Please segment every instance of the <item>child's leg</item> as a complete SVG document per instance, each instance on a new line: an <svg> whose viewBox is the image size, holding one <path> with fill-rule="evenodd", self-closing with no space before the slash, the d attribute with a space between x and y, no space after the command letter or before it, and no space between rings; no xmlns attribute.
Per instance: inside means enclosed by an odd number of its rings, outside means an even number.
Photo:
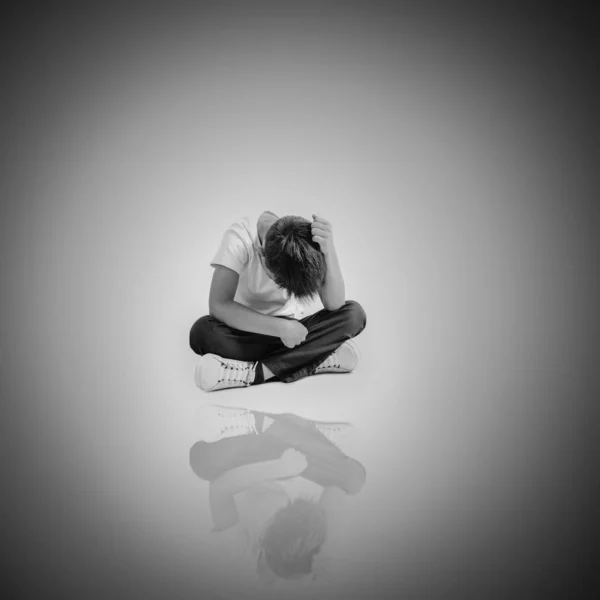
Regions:
<svg viewBox="0 0 600 600"><path fill-rule="evenodd" d="M296 415L253 412L259 433L226 438L212 443L201 441L194 444L190 450L190 466L197 476L210 482L226 471L240 466L279 458L285 449L291 447L303 453L307 457L308 466L302 474L304 478L324 487L336 486L351 494L356 494L361 490L365 482L366 472L363 465L356 460L349 457L337 448L316 429L315 424Z"/></svg>
<svg viewBox="0 0 600 600"><path fill-rule="evenodd" d="M222 439L215 442L198 441L190 448L190 465L195 474L203 480L212 481L221 474L234 468L249 464L262 462L279 458L286 447L284 443L276 438L258 434L249 434Z"/></svg>
<svg viewBox="0 0 600 600"><path fill-rule="evenodd" d="M364 310L358 302L348 300L343 307L336 311L328 311L324 309L301 320L309 332L305 341L294 348L274 348L269 353L262 362L276 377L285 382L292 382L312 374L318 366L342 344L347 340L354 338L362 332L366 326L366 315Z"/></svg>
<svg viewBox="0 0 600 600"><path fill-rule="evenodd" d="M294 348L287 348L279 338L234 329L210 316L203 317L194 324L190 332L190 345L193 351L201 355L210 353L222 357L236 360L260 363L254 383L260 383L272 375L284 382L292 382L314 373L316 369L346 341L360 334L366 326L366 314L360 304L354 301L348 301L337 311L322 310L301 320L309 332L305 341Z"/></svg>
<svg viewBox="0 0 600 600"><path fill-rule="evenodd" d="M210 353L226 358L245 361L259 361L271 353L285 348L280 339L275 337L234 329L222 322L210 316L204 316L197 320L192 327L190 333L190 347L197 354L202 355Z"/></svg>

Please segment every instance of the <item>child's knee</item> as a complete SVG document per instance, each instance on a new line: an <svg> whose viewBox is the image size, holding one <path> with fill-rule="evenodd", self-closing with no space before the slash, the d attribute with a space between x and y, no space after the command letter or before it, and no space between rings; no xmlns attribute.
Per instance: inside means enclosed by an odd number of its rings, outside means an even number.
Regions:
<svg viewBox="0 0 600 600"><path fill-rule="evenodd" d="M353 459L351 459L345 483L345 491L350 495L355 495L359 493L365 485L366 479L366 469L361 463Z"/></svg>
<svg viewBox="0 0 600 600"><path fill-rule="evenodd" d="M189 457L191 469L199 478L210 482L216 475L211 460L211 451L210 444L203 441L198 441L191 447Z"/></svg>
<svg viewBox="0 0 600 600"><path fill-rule="evenodd" d="M203 340L207 339L211 326L212 317L207 315L202 317L195 322L190 330L189 341L191 349L197 354L201 355L205 353L203 346Z"/></svg>
<svg viewBox="0 0 600 600"><path fill-rule="evenodd" d="M347 323L350 333L354 336L361 332L366 326L366 313L362 306L356 301L348 299L342 309L346 316Z"/></svg>

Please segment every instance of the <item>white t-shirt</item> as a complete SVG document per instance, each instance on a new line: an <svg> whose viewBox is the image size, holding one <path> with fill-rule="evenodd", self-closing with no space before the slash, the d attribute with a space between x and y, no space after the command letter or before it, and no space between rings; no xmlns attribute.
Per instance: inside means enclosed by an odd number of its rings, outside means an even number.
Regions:
<svg viewBox="0 0 600 600"><path fill-rule="evenodd" d="M261 218L269 217L264 213L254 223L247 216L235 222L227 228L223 235L220 246L211 262L211 266L220 265L230 268L240 275L239 281L234 300L261 313L273 316L290 317L299 320L304 314L304 307L285 290L279 287L269 276L263 266L261 258L257 251L261 244L258 234L258 224Z"/></svg>

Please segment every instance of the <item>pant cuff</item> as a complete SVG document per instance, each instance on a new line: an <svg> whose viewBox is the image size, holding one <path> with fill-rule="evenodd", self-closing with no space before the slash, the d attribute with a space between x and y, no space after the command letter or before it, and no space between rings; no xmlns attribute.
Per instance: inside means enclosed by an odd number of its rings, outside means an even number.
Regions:
<svg viewBox="0 0 600 600"><path fill-rule="evenodd" d="M263 366L261 362L258 362L256 366L254 380L251 385L258 385L264 383L264 373Z"/></svg>
<svg viewBox="0 0 600 600"><path fill-rule="evenodd" d="M337 350L337 347L336 350L331 351L312 361L308 364L298 368L286 374L282 374L283 369L279 368L277 364L273 365L267 364L267 367L272 371L276 378L285 383L290 383L305 377L312 375L318 366Z"/></svg>

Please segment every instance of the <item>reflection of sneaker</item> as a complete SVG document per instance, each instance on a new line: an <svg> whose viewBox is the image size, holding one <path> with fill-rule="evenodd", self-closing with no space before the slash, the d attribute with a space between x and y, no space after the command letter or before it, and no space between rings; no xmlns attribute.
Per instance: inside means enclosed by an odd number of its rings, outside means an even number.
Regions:
<svg viewBox="0 0 600 600"><path fill-rule="evenodd" d="M357 433L355 427L350 423L337 423L315 422L315 425L318 431L328 439L333 444L338 447L348 441L354 439Z"/></svg>
<svg viewBox="0 0 600 600"><path fill-rule="evenodd" d="M198 417L200 440L209 443L215 442L225 438L233 437L257 433L255 425L255 419L253 413L245 409L216 406L209 405L201 407Z"/></svg>
<svg viewBox="0 0 600 600"><path fill-rule="evenodd" d="M339 347L317 367L314 373L317 374L331 372L341 373L353 371L358 361L358 349L354 341L351 339L346 341Z"/></svg>
<svg viewBox="0 0 600 600"><path fill-rule="evenodd" d="M246 387L253 383L255 376L257 362L249 362L223 358L214 354L209 354L202 356L195 370L195 379L196 385L206 392L235 387Z"/></svg>

